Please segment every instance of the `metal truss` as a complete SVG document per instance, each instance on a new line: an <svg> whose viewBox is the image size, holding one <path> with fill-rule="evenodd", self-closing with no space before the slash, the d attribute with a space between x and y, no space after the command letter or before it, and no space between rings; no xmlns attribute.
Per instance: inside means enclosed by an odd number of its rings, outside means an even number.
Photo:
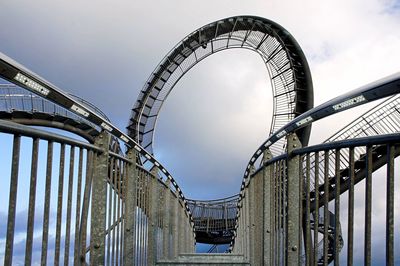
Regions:
<svg viewBox="0 0 400 266"><path fill-rule="evenodd" d="M270 133L273 133L299 115L313 107L313 90L311 77L308 65L302 50L294 38L282 27L276 23L261 17L247 16L238 16L219 20L201 27L188 35L171 50L158 65L148 79L141 91L132 111L131 117L128 127L128 134L146 149L149 153L153 153L153 140L157 119L163 104L178 81L193 67L199 62L213 54L227 49L240 48L251 50L259 54L267 68L271 79L273 98L273 115ZM298 134L304 146L308 143L310 125L300 130ZM284 150L284 144L283 140L274 145L273 152L280 155Z"/></svg>
<svg viewBox="0 0 400 266"><path fill-rule="evenodd" d="M237 208L238 194L227 198L215 200L198 200L188 199L188 205L191 210L194 223L194 227L196 232L196 242L200 243L217 244L229 244L232 238L235 227L235 220Z"/></svg>

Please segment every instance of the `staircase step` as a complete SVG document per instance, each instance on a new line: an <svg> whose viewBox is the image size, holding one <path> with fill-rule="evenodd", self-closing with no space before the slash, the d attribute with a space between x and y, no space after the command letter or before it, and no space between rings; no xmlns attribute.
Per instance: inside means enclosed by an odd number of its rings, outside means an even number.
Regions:
<svg viewBox="0 0 400 266"><path fill-rule="evenodd" d="M201 265L211 265L209 266L218 265L250 265L248 261L244 257L243 255L229 254L216 254L194 253L188 254L181 254L175 259L160 259L157 263L157 265L167 266L178 265L190 265L194 266Z"/></svg>

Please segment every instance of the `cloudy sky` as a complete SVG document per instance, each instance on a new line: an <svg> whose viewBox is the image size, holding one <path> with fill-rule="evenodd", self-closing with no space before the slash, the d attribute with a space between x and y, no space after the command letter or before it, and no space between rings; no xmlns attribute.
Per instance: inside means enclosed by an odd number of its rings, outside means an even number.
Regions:
<svg viewBox="0 0 400 266"><path fill-rule="evenodd" d="M295 37L304 51L310 65L314 85L315 105L372 81L399 71L400 67L400 2L395 0L285 1L280 0L248 1L225 0L215 1L162 0L158 1L6 1L0 1L0 51L16 60L64 90L82 97L102 109L118 127L123 128L127 126L131 109L142 86L157 64L172 47L190 32L213 21L226 17L245 14L265 17L282 25ZM185 76L175 88L162 110L155 135L155 154L174 176L188 197L207 199L229 196L238 192L244 169L250 156L268 135L272 109L272 97L267 70L258 56L250 51L233 50L222 52L204 60ZM321 142L364 111L368 107L361 107L314 124L310 143Z"/></svg>

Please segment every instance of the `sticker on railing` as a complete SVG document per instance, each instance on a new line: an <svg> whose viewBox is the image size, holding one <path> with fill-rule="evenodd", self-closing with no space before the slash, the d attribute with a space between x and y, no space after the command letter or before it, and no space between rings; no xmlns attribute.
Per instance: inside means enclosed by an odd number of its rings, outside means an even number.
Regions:
<svg viewBox="0 0 400 266"><path fill-rule="evenodd" d="M84 116L87 117L89 116L89 112L88 112L84 109L80 107L75 104L73 104L70 109L75 112Z"/></svg>
<svg viewBox="0 0 400 266"><path fill-rule="evenodd" d="M313 121L313 118L310 116L307 117L297 122L296 123L297 126L300 126L312 121Z"/></svg>
<svg viewBox="0 0 400 266"><path fill-rule="evenodd" d="M114 129L108 124L104 122L102 122L101 125L101 127L110 132Z"/></svg>
<svg viewBox="0 0 400 266"><path fill-rule="evenodd" d="M129 139L124 135L122 134L120 137L124 142L129 143Z"/></svg>
<svg viewBox="0 0 400 266"><path fill-rule="evenodd" d="M49 90L43 86L29 78L24 75L20 73L18 73L14 78L15 80L36 91L46 96L49 94L50 90Z"/></svg>
<svg viewBox="0 0 400 266"><path fill-rule="evenodd" d="M362 95L355 97L351 99L345 101L341 103L334 105L333 104L333 109L336 110L336 111L341 109L346 108L355 104L362 102L366 100L364 96Z"/></svg>

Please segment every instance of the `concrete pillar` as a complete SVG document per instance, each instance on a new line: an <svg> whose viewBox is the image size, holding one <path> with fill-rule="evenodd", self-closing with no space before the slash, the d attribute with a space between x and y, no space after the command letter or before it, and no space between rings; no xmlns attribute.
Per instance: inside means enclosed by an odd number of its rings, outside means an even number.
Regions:
<svg viewBox="0 0 400 266"><path fill-rule="evenodd" d="M287 135L288 140L287 143L289 158L287 164L288 169L287 186L287 214L286 237L286 263L289 265L298 265L300 262L300 235L301 231L300 227L301 223L301 193L300 178L302 178L300 175L300 156L292 156L291 152L295 149L301 148L301 144L295 133Z"/></svg>
<svg viewBox="0 0 400 266"><path fill-rule="evenodd" d="M178 215L179 211L179 207L178 196L176 195L172 195L170 212L171 222L172 245L172 256L173 258L177 258L178 254L178 250L179 248L178 244L179 240L178 229L179 222L178 224L179 217Z"/></svg>
<svg viewBox="0 0 400 266"><path fill-rule="evenodd" d="M90 262L91 265L105 265L105 233L106 223L107 193L108 171L108 163L110 134L106 131L102 131L95 139L95 145L103 149L102 153L96 155L94 163L94 169L92 185L92 195L91 218L91 230L90 247L91 245Z"/></svg>
<svg viewBox="0 0 400 266"><path fill-rule="evenodd" d="M149 180L149 214L148 227L147 234L148 232L147 255L147 261L148 265L155 265L157 257L157 238L158 218L157 214L158 206L158 199L159 195L158 188L158 182L155 177L151 176Z"/></svg>
<svg viewBox="0 0 400 266"><path fill-rule="evenodd" d="M163 221L163 256L166 260L166 258L171 258L171 247L170 243L171 225L171 218L170 214L171 210L171 193L169 189L170 182L171 181L167 180L166 185L163 189L164 196Z"/></svg>
<svg viewBox="0 0 400 266"><path fill-rule="evenodd" d="M244 230L245 242L245 256L248 260L250 257L250 241L249 237L250 235L249 231L250 225L250 215L249 196L249 190L248 186L245 190L244 207L244 211L245 215L244 224L245 232Z"/></svg>
<svg viewBox="0 0 400 266"><path fill-rule="evenodd" d="M263 172L261 171L254 176L253 193L254 213L254 222L253 226L254 230L254 243L253 247L254 251L254 256L253 261L254 265L262 265L263 261L263 207L262 209L263 203Z"/></svg>
<svg viewBox="0 0 400 266"><path fill-rule="evenodd" d="M184 233L184 251L186 253L190 253L190 249L189 234L190 222L188 212L187 214L186 210L184 211L185 215L185 221L184 226L185 224Z"/></svg>
<svg viewBox="0 0 400 266"><path fill-rule="evenodd" d="M266 166L263 170L263 265L272 265L272 247L273 249L272 240L272 229L273 231L272 222L272 217L271 206L273 205L272 194L273 192L271 187L272 171L272 166ZM263 162L267 162L268 160L272 159L272 154L268 149L264 153Z"/></svg>
<svg viewBox="0 0 400 266"><path fill-rule="evenodd" d="M182 201L180 200L178 200L178 204L177 215L179 217L178 220L178 255L182 253L183 253L185 241L184 242L184 237L185 233L184 233L186 221L185 216L184 210L182 205L183 205Z"/></svg>
<svg viewBox="0 0 400 266"><path fill-rule="evenodd" d="M127 165L127 172L125 184L126 185L125 208L125 220L124 245L124 249L123 260L126 265L133 265L134 263L135 253L134 255L136 237L135 234L135 223L136 219L135 215L135 211L137 203L137 181L138 177L136 167L136 161L137 153L134 149L130 149L127 154L127 158L133 163Z"/></svg>

